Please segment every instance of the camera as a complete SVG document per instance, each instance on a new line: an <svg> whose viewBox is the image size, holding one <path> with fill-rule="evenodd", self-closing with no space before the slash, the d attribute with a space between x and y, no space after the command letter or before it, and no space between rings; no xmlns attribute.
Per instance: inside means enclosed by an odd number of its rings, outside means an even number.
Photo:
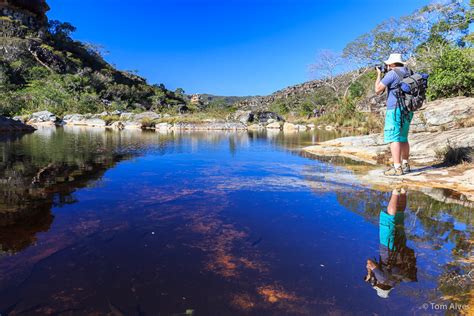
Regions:
<svg viewBox="0 0 474 316"><path fill-rule="evenodd" d="M380 70L382 74L384 74L388 72L388 67L383 63L374 67L376 68L374 69L378 69Z"/></svg>

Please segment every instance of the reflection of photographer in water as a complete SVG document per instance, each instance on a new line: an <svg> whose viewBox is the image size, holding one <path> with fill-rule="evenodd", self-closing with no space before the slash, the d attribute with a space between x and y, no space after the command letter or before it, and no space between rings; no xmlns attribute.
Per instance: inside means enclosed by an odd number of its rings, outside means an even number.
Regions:
<svg viewBox="0 0 474 316"><path fill-rule="evenodd" d="M417 274L415 252L406 246L406 239L404 227L404 212L406 208L407 200L407 196L404 189L394 189L387 210L381 210L379 219L380 253L379 261L369 259L367 262L367 275L364 280L370 283L380 297L384 298L388 298L390 292L395 286L401 282L412 282L417 281L416 272Z"/></svg>
<svg viewBox="0 0 474 316"><path fill-rule="evenodd" d="M377 73L377 78L375 84L375 90L376 94L380 94L387 90L388 97L387 100L387 107L384 130L384 143L390 143L390 147L394 166L383 173L388 176L399 176L404 174L410 172L410 167L408 162L409 158L410 149L408 141L408 134L411 121L413 117L413 113L409 113L407 117L403 118L402 110L397 97L397 87L405 76L411 71L406 68L400 54L391 54L388 60L386 60L382 66L376 67ZM381 78L383 73L385 76Z"/></svg>

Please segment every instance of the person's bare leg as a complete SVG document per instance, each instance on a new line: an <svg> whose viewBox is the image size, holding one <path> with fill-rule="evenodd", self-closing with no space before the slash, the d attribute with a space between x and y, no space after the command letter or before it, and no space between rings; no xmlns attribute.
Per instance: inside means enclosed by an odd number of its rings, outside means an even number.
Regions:
<svg viewBox="0 0 474 316"><path fill-rule="evenodd" d="M401 153L402 143L398 142L392 142L390 145L392 157L394 165L400 165L401 163Z"/></svg>
<svg viewBox="0 0 474 316"><path fill-rule="evenodd" d="M409 160L410 150L410 146L408 142L403 142L405 143L400 143L401 145L401 156L402 160Z"/></svg>
<svg viewBox="0 0 474 316"><path fill-rule="evenodd" d="M394 216L397 212L397 208L399 201L400 196L400 192L396 189L395 188L392 192L392 194L389 203L387 207L387 213L390 215Z"/></svg>
<svg viewBox="0 0 474 316"><path fill-rule="evenodd" d="M406 208L407 204L407 194L405 189L403 187L400 191L400 195L398 201L397 208L397 212L404 212Z"/></svg>

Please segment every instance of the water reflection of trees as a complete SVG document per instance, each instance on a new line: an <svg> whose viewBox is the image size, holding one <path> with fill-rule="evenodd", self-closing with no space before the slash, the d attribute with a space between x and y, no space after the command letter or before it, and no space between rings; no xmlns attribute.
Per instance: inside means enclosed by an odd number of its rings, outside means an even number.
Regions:
<svg viewBox="0 0 474 316"><path fill-rule="evenodd" d="M136 132L126 133L106 132L102 130L56 129L43 129L33 134L7 139L0 143L0 252L14 253L22 250L36 241L35 236L38 232L47 231L53 220L51 212L52 207L76 202L73 194L77 189L89 186L92 182L101 178L106 170L113 167L119 161L136 156L148 145L154 145L159 149L166 152L165 146L172 136Z"/></svg>
<svg viewBox="0 0 474 316"><path fill-rule="evenodd" d="M408 208L405 221L407 239L422 247L437 250L442 248L451 249L450 261L441 267L438 279L438 291L442 294L443 298L455 302L467 304L472 282L468 275L473 268L472 255L474 249L472 239L472 208L460 205L443 203L419 192L410 192L408 198ZM359 191L336 192L339 203L351 211L362 216L372 223L376 224L379 212L385 207L390 197L390 193L370 190L357 190ZM436 257L426 259L436 261Z"/></svg>

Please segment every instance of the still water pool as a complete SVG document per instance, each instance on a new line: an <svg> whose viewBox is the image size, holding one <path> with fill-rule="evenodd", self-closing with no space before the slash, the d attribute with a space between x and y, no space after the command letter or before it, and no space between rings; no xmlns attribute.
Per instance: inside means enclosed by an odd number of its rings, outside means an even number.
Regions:
<svg viewBox="0 0 474 316"><path fill-rule="evenodd" d="M472 209L461 201L441 202L444 191L425 193L385 188L381 191L362 186L343 163L303 155L301 147L335 136L318 133L304 133L291 135L242 132L151 133L136 131L115 132L91 129L41 129L31 135L2 137L0 143L0 315L7 315L317 315L388 315L457 313L471 303L473 231ZM457 303L458 310L439 310L433 304ZM366 280L368 258L379 267Z"/></svg>

